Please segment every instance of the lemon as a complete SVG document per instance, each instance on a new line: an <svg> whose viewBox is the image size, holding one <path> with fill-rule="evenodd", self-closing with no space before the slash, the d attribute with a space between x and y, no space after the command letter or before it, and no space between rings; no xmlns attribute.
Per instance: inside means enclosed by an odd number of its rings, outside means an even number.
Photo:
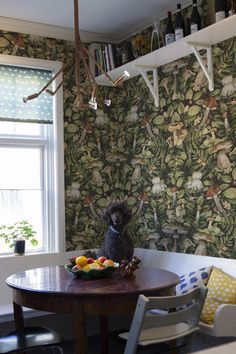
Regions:
<svg viewBox="0 0 236 354"><path fill-rule="evenodd" d="M85 264L87 265L83 266L82 270L87 272L88 271L91 269L90 266L90 264Z"/></svg>
<svg viewBox="0 0 236 354"><path fill-rule="evenodd" d="M95 261L94 259L94 264L98 264L100 266L104 265L103 264L100 260L96 259Z"/></svg>
<svg viewBox="0 0 236 354"><path fill-rule="evenodd" d="M95 263L90 263L92 264L89 264L90 269L99 269L100 268L99 264Z"/></svg>
<svg viewBox="0 0 236 354"><path fill-rule="evenodd" d="M83 256L78 256L80 257L77 257L75 261L76 265L78 265L82 267L84 267L87 263L87 257Z"/></svg>

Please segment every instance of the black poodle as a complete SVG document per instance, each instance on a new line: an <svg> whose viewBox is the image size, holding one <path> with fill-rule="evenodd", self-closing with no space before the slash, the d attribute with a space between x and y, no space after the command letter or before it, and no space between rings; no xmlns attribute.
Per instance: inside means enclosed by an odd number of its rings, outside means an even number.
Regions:
<svg viewBox="0 0 236 354"><path fill-rule="evenodd" d="M134 248L132 240L127 231L125 227L132 218L132 212L127 206L125 202L110 202L103 212L102 217L105 223L109 225L105 235L105 238L97 254L98 257L103 256L107 257L107 258L119 263L123 260L127 260L130 262L132 259L134 251Z"/></svg>

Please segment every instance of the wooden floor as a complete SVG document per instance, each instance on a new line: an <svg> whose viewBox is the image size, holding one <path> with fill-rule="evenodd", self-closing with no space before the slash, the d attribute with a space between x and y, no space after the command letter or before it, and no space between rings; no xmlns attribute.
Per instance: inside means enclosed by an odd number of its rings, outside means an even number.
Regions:
<svg viewBox="0 0 236 354"><path fill-rule="evenodd" d="M179 348L178 353L181 354L187 354L196 352L203 349L216 346L234 339L223 340L225 341L217 339L208 337L204 337L200 334L197 334L192 342L190 349L185 346ZM111 332L109 335L109 354L124 354L125 342L118 337L118 335L121 331L117 332ZM171 352L168 346L164 344L158 345L150 346L146 348L139 347L137 354L158 354L160 353L167 354ZM100 341L99 336L93 336L89 338L89 354L100 354L99 350L100 346ZM73 354L73 344L72 340L67 342L63 343L64 354Z"/></svg>

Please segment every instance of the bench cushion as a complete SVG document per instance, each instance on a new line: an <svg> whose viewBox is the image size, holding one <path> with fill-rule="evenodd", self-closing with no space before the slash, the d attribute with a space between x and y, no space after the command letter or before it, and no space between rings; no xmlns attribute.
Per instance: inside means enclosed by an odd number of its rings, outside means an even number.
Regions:
<svg viewBox="0 0 236 354"><path fill-rule="evenodd" d="M236 304L236 279L229 275L225 273L221 270L215 267L212 270L207 286L208 288L208 292L204 306L202 311L201 318L202 321L208 324L212 324L214 320L214 316L215 312L219 305L224 304Z"/></svg>
<svg viewBox="0 0 236 354"><path fill-rule="evenodd" d="M176 294L178 295L186 293L196 287L207 285L208 280L213 266L208 266L210 267L205 267L200 269L196 271L192 271L190 272L180 276L180 282L176 287Z"/></svg>

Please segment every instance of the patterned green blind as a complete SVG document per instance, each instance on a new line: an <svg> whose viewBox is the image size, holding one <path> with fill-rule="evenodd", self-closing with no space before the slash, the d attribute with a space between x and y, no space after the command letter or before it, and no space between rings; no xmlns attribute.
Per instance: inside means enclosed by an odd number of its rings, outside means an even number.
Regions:
<svg viewBox="0 0 236 354"><path fill-rule="evenodd" d="M9 121L34 122L41 123L53 123L53 101L51 96L44 92L37 98L24 103L22 98L33 94L39 92L45 84L49 81L52 76L52 72L48 70L35 69L22 67L4 65L0 65L0 120Z"/></svg>

